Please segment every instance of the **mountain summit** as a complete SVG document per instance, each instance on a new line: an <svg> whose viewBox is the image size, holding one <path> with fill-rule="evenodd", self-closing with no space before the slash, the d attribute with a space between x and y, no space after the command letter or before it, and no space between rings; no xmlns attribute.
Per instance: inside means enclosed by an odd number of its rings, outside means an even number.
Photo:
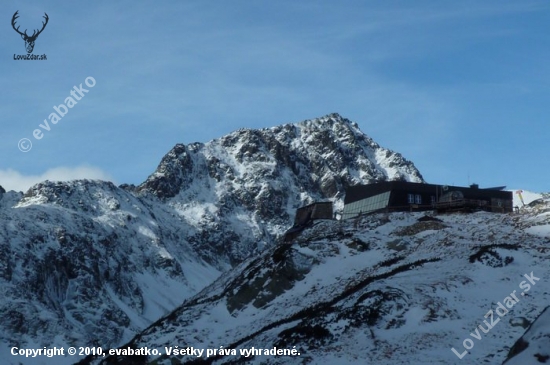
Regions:
<svg viewBox="0 0 550 365"><path fill-rule="evenodd" d="M178 144L163 158L156 171L142 184L137 188L138 192L154 196L171 206L187 219L201 228L201 236L192 241L203 251L215 248L215 257L221 255L233 265L241 261L252 251L273 243L273 238L281 233L290 223L297 207L321 200L330 200L334 202L337 211L342 208L345 189L349 186L391 180L423 182L422 176L413 163L407 160L400 154L381 147L359 129L358 125L335 113L320 118L263 129L242 129L208 143ZM247 237L239 233L244 231L251 232ZM229 232L220 227L233 227Z"/></svg>
<svg viewBox="0 0 550 365"><path fill-rule="evenodd" d="M422 176L412 163L397 153L381 147L359 129L358 125L334 113L327 116L298 123L263 129L241 129L228 135L205 144L195 143L186 146L178 143L163 159L157 169L138 189L151 192L161 199L172 198L179 194L185 195L192 190L194 182L209 182L217 190L233 185L250 186L251 183L261 180L279 180L286 177L295 185L306 190L313 189L324 198L340 198L345 187L358 184L392 180L423 182ZM242 203L248 203L250 197L244 197ZM284 176L287 172L291 176Z"/></svg>

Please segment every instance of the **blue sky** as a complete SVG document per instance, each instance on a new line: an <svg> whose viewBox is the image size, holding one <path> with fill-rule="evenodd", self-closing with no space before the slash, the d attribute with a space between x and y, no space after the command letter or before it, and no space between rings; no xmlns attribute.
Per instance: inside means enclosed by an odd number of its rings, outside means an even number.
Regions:
<svg viewBox="0 0 550 365"><path fill-rule="evenodd" d="M335 112L358 123L362 130L383 146L399 152L414 162L429 183L464 185L475 182L484 187L503 185L541 192L550 192L548 104L550 97L550 3L543 1L239 1L94 1L75 4L59 1L5 1L0 4L2 41L0 48L2 85L0 163L0 184L8 189L25 190L40 179L103 178L119 183L141 183L176 143L205 142L240 128L261 128L318 117ZM39 28L45 11L50 21L37 39L33 54L47 54L47 61L14 60L14 55L26 54L23 39L11 28L11 17L18 9L20 30ZM32 133L70 94L72 87L82 84L89 92L37 141ZM32 141L32 149L24 154L17 147L22 137ZM88 76L97 81L91 89L84 84Z"/></svg>

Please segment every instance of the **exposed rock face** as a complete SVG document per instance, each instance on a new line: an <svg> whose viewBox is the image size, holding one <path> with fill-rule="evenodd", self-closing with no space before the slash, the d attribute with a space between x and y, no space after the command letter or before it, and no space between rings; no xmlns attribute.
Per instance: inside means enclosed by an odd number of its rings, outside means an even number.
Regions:
<svg viewBox="0 0 550 365"><path fill-rule="evenodd" d="M150 193L168 204L201 227L200 235L192 238L192 243L200 252L211 251L213 256L224 258L234 265L259 248L273 244L273 240L292 220L296 207L321 200L333 200L337 209L342 207L345 188L352 185L391 180L423 182L423 178L414 165L399 154L383 148L359 130L356 124L335 113L322 118L260 130L243 129L205 144L177 145L163 158L158 168L137 190L143 194ZM242 231L249 231L250 235L242 235Z"/></svg>
<svg viewBox="0 0 550 365"><path fill-rule="evenodd" d="M111 346L148 324L217 277L221 272L205 263L184 238L193 228L163 205L153 205L107 182L81 180L72 182L43 182L32 187L14 207L0 209L0 287L3 295L0 304L0 312L6 314L0 320L0 340L19 347L31 340L41 346L50 346L74 343Z"/></svg>

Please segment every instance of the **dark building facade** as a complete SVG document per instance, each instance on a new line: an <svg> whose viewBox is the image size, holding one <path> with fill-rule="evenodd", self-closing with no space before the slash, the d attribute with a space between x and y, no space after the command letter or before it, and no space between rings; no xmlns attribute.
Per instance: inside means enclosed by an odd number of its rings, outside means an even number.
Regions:
<svg viewBox="0 0 550 365"><path fill-rule="evenodd" d="M297 209L294 224L294 226L299 226L305 224L311 220L320 219L333 219L333 202L317 202Z"/></svg>
<svg viewBox="0 0 550 365"><path fill-rule="evenodd" d="M493 212L513 212L513 193L508 191L503 191L504 187L483 189L474 184L469 187L463 187L396 181L390 181L366 185L353 186L346 189L342 219L349 219L364 214L380 211L409 211L436 210L441 212L462 210L467 211L483 210Z"/></svg>
<svg viewBox="0 0 550 365"><path fill-rule="evenodd" d="M287 231L284 236L284 242L290 242L300 235L303 230L314 220L319 219L333 219L333 202L317 202L297 209L294 224L294 226Z"/></svg>

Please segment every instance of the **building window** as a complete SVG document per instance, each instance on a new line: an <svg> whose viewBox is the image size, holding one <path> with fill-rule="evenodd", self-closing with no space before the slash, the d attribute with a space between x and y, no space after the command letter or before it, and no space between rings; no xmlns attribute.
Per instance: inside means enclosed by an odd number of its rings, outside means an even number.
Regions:
<svg viewBox="0 0 550 365"><path fill-rule="evenodd" d="M408 197L408 203L410 204L414 204L415 200L414 194L410 194L409 192Z"/></svg>
<svg viewBox="0 0 550 365"><path fill-rule="evenodd" d="M431 205L435 205L436 201L435 196L431 196Z"/></svg>
<svg viewBox="0 0 550 365"><path fill-rule="evenodd" d="M350 203L346 204L343 211L343 219L351 218L362 214L366 214L375 211L387 208L389 201L390 195L390 191L377 195Z"/></svg>
<svg viewBox="0 0 550 365"><path fill-rule="evenodd" d="M420 204L418 205L422 204L422 199L421 195L417 194L415 197L415 204Z"/></svg>

